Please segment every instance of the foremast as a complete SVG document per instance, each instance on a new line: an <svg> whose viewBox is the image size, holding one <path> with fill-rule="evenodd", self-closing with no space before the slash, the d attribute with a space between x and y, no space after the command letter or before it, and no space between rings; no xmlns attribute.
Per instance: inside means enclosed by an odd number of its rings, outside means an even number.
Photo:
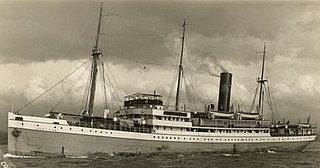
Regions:
<svg viewBox="0 0 320 168"><path fill-rule="evenodd" d="M96 84L98 69L97 64L99 57L102 53L100 49L99 43L101 31L102 14L103 8L103 2L101 2L100 12L99 17L98 27L96 39L92 50L92 63L91 70L90 83L88 97L88 104L86 104L86 108L88 112L89 117L92 117L93 113L94 99L95 98Z"/></svg>
<svg viewBox="0 0 320 168"><path fill-rule="evenodd" d="M187 24L186 23L186 19L184 19L184 21L182 25L183 30L181 40L182 40L181 47L180 59L179 70L177 86L176 97L175 106L175 110L178 111L179 111L179 106L180 96L180 92L181 78L183 71L183 67L182 63L184 48L185 33L185 29Z"/></svg>

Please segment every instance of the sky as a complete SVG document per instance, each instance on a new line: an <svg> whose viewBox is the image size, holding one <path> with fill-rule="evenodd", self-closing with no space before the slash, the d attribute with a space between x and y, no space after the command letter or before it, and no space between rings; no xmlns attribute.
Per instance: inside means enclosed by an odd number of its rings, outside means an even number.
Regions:
<svg viewBox="0 0 320 168"><path fill-rule="evenodd" d="M183 60L184 72L198 102L204 104L217 103L219 80L218 75L223 71L233 73L232 102L245 106L251 104L256 85L256 81L261 69L262 54L257 52L262 51L265 41L267 45L266 54L267 58L266 75L269 81L271 91L281 117L296 123L300 117L304 120L311 114L311 121L320 124L319 104L320 94L319 42L320 36L320 2L292 2L238 1L135 1L104 1L104 15L113 14L103 18L101 45L106 60L116 82L120 89L110 87L108 101L114 109L120 105L116 93L122 100L124 95L137 92L150 93L156 92L164 96L164 102L168 105L173 105L175 78L181 46L181 26L185 17L188 24L186 28L185 49ZM100 1L9 1L2 0L0 4L0 72L2 79L0 83L0 130L7 130L7 112L12 109L17 109L35 98L78 67L90 58L96 34ZM73 92L58 109L78 113L86 80L76 76L82 76L79 71L75 75L19 113L43 116L46 110L52 108L73 84L73 79L81 79L74 85ZM102 99L97 97L96 104L101 107ZM100 116L103 110L96 110L96 114ZM85 66L79 70L88 70Z"/></svg>

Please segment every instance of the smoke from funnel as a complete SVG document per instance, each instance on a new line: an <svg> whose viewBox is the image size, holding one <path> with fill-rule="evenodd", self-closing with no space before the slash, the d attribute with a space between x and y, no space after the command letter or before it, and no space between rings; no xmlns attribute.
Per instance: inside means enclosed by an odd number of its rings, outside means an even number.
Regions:
<svg viewBox="0 0 320 168"><path fill-rule="evenodd" d="M228 70L227 70L220 64L219 63L220 69L221 67L222 72L228 72Z"/></svg>
<svg viewBox="0 0 320 168"><path fill-rule="evenodd" d="M216 73L211 70L208 71L209 75L210 75L214 77L219 77L220 79L220 75Z"/></svg>
<svg viewBox="0 0 320 168"><path fill-rule="evenodd" d="M200 65L198 70L204 72L208 73L209 75L215 77L219 77L220 79L220 73L223 72L228 72L227 69L222 66L216 57L211 53L207 53L205 59L203 60L201 65Z"/></svg>

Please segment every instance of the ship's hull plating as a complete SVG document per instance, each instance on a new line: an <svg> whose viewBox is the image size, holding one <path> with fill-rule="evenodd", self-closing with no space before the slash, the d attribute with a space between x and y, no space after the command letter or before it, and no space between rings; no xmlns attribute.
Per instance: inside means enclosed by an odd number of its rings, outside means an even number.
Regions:
<svg viewBox="0 0 320 168"><path fill-rule="evenodd" d="M39 130L19 129L21 132L18 137L12 135L13 128L9 128L9 141L8 145L9 153L20 155L32 155L50 153L48 154L80 155L84 155L101 152L104 153L120 153L124 152L133 153L138 153L185 152L201 152L205 151L220 152L254 152L266 150L281 151L301 151L312 141L282 142L260 142L230 143L232 142L225 143L205 142L207 143L191 142L176 142L152 140L130 139L110 137L91 136L56 132L41 131Z"/></svg>

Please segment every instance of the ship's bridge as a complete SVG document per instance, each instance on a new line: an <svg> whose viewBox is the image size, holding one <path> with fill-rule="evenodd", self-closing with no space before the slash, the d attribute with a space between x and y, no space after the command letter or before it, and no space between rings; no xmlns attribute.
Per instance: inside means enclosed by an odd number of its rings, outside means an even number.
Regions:
<svg viewBox="0 0 320 168"><path fill-rule="evenodd" d="M156 107L163 106L162 96L161 95L153 94L137 93L133 93L135 94L132 94L125 96L124 107L127 108L151 108Z"/></svg>

